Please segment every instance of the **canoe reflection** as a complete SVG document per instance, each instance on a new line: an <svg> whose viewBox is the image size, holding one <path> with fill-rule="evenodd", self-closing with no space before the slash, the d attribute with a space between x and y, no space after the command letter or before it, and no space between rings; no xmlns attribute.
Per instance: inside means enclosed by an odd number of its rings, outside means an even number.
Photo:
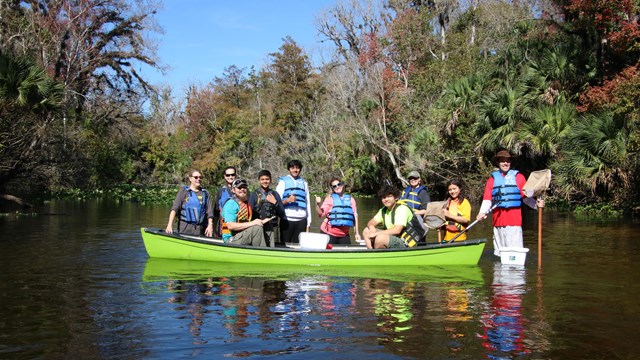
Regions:
<svg viewBox="0 0 640 360"><path fill-rule="evenodd" d="M338 347L355 338L371 340L393 353L424 353L424 333L439 334L446 327L452 334L467 333L461 323L477 323L478 316L469 315L469 297L475 296L473 288L482 288L485 283L480 269L476 267L412 267L392 269L383 269L368 267L330 267L258 266L160 259L150 258L147 262L143 276L144 285L149 293L166 294L169 304L176 306L169 311L177 316L179 325L188 328L193 344L199 345L217 341L258 344L249 353L245 350L224 354L230 357L304 352L311 344L319 340ZM441 336L437 335L430 340L437 344ZM408 351L406 343L413 344Z"/></svg>

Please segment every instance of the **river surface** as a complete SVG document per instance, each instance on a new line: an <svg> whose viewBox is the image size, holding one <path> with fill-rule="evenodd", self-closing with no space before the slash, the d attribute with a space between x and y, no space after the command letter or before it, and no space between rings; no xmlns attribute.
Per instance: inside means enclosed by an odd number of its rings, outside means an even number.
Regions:
<svg viewBox="0 0 640 360"><path fill-rule="evenodd" d="M537 214L530 210L525 217L525 245L530 248L525 267L504 266L493 255L490 240L477 266L427 269L416 269L416 276L376 270L327 272L292 267L248 272L218 264L147 259L139 227L165 227L169 207L95 200L79 202L59 201L43 205L35 215L0 215L0 359L213 359L222 358L363 359L640 359L637 336L640 331L640 225L630 220L604 223L574 220L571 216L546 210L543 214L543 239L542 270L538 269ZM359 199L361 228L380 204L372 199ZM470 231L470 238L491 238L490 222L484 221ZM312 230L318 231L316 218ZM433 230L428 239L436 239Z"/></svg>

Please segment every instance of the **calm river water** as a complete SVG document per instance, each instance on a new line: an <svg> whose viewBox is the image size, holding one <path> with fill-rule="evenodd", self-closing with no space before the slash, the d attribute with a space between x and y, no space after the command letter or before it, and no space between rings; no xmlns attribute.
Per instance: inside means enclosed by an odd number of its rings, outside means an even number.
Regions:
<svg viewBox="0 0 640 360"><path fill-rule="evenodd" d="M416 270L415 277L372 269L360 271L326 271L312 269L286 268L247 272L218 264L148 260L139 231L140 226L165 227L169 207L97 201L53 202L38 209L38 215L0 215L0 358L13 359L111 358L116 359L240 358L347 359L632 359L640 358L637 337L640 330L640 225L631 221L608 223L577 221L567 215L544 211L543 271L537 269L537 213L527 212L524 243L531 249L524 268L502 266L491 253L492 245L488 244L478 266ZM372 199L358 200L362 227L379 204ZM491 231L488 220L473 228L470 238L490 237Z"/></svg>

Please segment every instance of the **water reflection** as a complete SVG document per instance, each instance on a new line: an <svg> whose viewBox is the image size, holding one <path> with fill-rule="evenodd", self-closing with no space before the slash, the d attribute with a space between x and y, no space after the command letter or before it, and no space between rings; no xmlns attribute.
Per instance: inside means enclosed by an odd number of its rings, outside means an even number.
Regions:
<svg viewBox="0 0 640 360"><path fill-rule="evenodd" d="M387 273L388 279L378 278L375 269L349 269L350 276L327 275L325 268L307 269L271 266L252 267L248 265L239 265L155 259L148 259L142 281L153 284L146 287L149 292L159 294L158 285L164 289L166 296L164 302L173 305L173 311L182 327L190 336L192 345L216 344L222 341L227 344L236 343L241 348L250 343L252 351L235 349L224 353L225 356L240 357L258 354L287 354L303 352L322 344L327 347L360 354L367 349L376 352L380 346L387 352L404 356L424 356L426 339L431 342L430 354L435 355L458 350L477 340L470 333L471 324L479 322L479 313L473 313L470 303L481 298L474 290L484 285L480 270L476 267L413 269L414 274L408 274L405 269ZM396 276L422 279L414 281L396 281ZM350 343L359 341L360 347L350 347ZM368 277L364 274L376 274Z"/></svg>
<svg viewBox="0 0 640 360"><path fill-rule="evenodd" d="M192 338L192 345L204 345L213 339L217 340L221 338L227 343L235 343L278 332L285 333L292 329L297 332L299 321L294 320L299 297L290 295L284 281L273 281L265 279L236 277L211 277L204 279L193 278L194 274L188 274L189 279L170 279L165 283L168 296L167 303L176 305L173 310L177 312L179 320L188 320L187 328ZM281 352L263 349L256 352L262 355ZM242 351L233 355L243 357L251 354ZM287 305L291 301L296 304L293 309ZM273 318L279 318L278 325L273 322ZM224 333L219 332L223 329Z"/></svg>
<svg viewBox="0 0 640 360"><path fill-rule="evenodd" d="M511 358L529 353L524 336L524 322L522 308L523 296L526 292L525 281L526 270L521 266L509 266L496 263L494 267L494 275L491 287L492 294L488 311L482 316L484 347L489 350L488 358L495 359Z"/></svg>
<svg viewBox="0 0 640 360"><path fill-rule="evenodd" d="M458 352L462 346L461 340L466 336L466 331L464 327L465 323L473 320L473 317L470 311L470 293L473 289L448 289L445 294L445 309L446 309L444 329L450 339L448 343L449 350L453 353Z"/></svg>

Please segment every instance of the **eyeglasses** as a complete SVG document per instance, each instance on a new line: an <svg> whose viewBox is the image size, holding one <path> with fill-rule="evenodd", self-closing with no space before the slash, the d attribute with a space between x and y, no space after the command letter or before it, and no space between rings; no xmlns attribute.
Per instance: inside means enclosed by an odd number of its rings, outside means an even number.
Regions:
<svg viewBox="0 0 640 360"><path fill-rule="evenodd" d="M344 185L342 184L344 183L340 182L339 183L331 185L332 189L336 189L336 188Z"/></svg>
<svg viewBox="0 0 640 360"><path fill-rule="evenodd" d="M231 176L235 177L236 175L236 173L233 173L229 174L225 173L224 176L227 177L233 177Z"/></svg>
<svg viewBox="0 0 640 360"><path fill-rule="evenodd" d="M200 179L204 177L200 176L192 176L192 178L196 179Z"/></svg>

